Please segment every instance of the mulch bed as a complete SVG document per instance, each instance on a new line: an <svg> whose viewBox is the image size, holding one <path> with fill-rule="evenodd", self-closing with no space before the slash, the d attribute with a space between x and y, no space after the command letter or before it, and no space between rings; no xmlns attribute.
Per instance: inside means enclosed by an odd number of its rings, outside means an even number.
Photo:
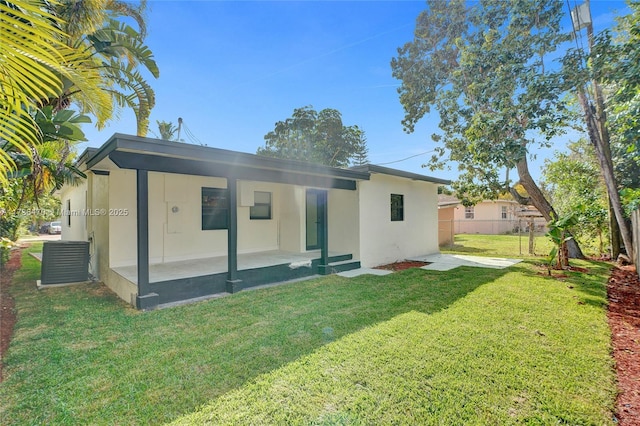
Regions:
<svg viewBox="0 0 640 426"><path fill-rule="evenodd" d="M404 261L400 261L393 263L385 265L378 266L373 269L378 269L395 271L399 271L411 268L419 268L430 264L429 262L413 261Z"/></svg>
<svg viewBox="0 0 640 426"><path fill-rule="evenodd" d="M633 266L620 266L614 268L610 277L607 288L608 294L608 320L612 335L613 354L616 366L619 393L616 403L616 417L620 426L635 426L640 425L640 279Z"/></svg>
<svg viewBox="0 0 640 426"><path fill-rule="evenodd" d="M0 271L0 363L0 383L3 379L2 370L3 364L2 360L5 353L9 346L16 320L16 316L15 303L8 291L12 281L13 273L21 267L21 250L15 249L11 252L9 261L4 265Z"/></svg>

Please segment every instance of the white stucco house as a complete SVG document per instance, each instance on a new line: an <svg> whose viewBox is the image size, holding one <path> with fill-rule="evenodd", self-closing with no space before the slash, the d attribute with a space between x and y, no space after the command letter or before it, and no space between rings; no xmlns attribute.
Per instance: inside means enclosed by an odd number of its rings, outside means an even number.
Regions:
<svg viewBox="0 0 640 426"><path fill-rule="evenodd" d="M450 181L373 165L341 169L232 151L115 133L102 147L87 149L76 162L88 177L78 186L65 186L61 192L63 213L62 239L90 242L91 274L103 282L122 298L140 309L153 309L159 305L317 274L326 274L361 267L371 267L412 257L438 252L438 226L437 187Z"/></svg>

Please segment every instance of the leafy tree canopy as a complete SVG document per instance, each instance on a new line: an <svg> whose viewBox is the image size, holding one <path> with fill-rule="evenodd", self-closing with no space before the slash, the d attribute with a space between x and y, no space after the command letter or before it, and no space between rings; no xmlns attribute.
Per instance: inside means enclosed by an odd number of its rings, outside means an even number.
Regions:
<svg viewBox="0 0 640 426"><path fill-rule="evenodd" d="M629 7L633 12L620 18L617 25L611 30L605 30L596 37L592 59L596 78L604 84L608 92L607 107L609 126L611 130L611 146L616 175L621 188L640 188L640 2L630 2Z"/></svg>
<svg viewBox="0 0 640 426"><path fill-rule="evenodd" d="M405 113L403 124L407 132L412 132L416 123L435 108L440 114L440 132L431 137L441 145L429 163L432 168L443 167L448 160L457 162L461 173L454 185L459 199L466 203L495 197L501 192L512 187L504 171L516 168L520 182L528 194L531 201L547 220L558 216L529 173L527 158L532 147L550 145L553 138L564 133L573 116L564 101L565 88L559 66L551 66L549 57L569 37L560 28L563 4L560 0L525 1L517 0L485 0L468 4L462 0L427 0L427 9L418 16L413 40L398 49L398 57L391 61L393 76L403 82L398 90ZM571 249L573 257L582 257L576 244Z"/></svg>
<svg viewBox="0 0 640 426"><path fill-rule="evenodd" d="M334 109L324 109L318 112L311 106L294 109L292 117L276 123L274 130L265 135L265 146L258 149L256 154L273 157L307 161L334 167L346 167L351 163L357 162L361 164L366 161L367 151L364 131L357 126L345 126L342 121L341 113Z"/></svg>
<svg viewBox="0 0 640 426"><path fill-rule="evenodd" d="M573 213L579 226L575 228L575 237L583 242L599 241L598 254L604 253L603 243L607 239L608 219L608 209L606 188L602 179L593 147L584 139L568 144L569 153L556 152L554 160L546 160L543 175L543 185L547 191L550 199L560 216L568 215Z"/></svg>

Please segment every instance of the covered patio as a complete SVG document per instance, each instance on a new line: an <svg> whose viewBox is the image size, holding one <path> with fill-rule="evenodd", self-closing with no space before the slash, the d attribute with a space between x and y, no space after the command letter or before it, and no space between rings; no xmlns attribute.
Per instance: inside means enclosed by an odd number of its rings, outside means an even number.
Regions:
<svg viewBox="0 0 640 426"><path fill-rule="evenodd" d="M116 134L86 162L88 167L95 175L108 176L108 218L96 218L108 226L108 266L124 299L129 293L139 309L154 309L157 305L221 293L233 293L247 288L320 274L326 274L359 267L359 225L357 182L369 179L369 173L334 168L191 145L158 141Z"/></svg>

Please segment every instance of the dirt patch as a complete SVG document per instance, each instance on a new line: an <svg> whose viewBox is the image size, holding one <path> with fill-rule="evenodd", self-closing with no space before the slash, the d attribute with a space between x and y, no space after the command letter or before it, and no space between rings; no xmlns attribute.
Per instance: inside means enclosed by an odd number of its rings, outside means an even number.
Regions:
<svg viewBox="0 0 640 426"><path fill-rule="evenodd" d="M0 383L3 378L2 371L3 363L2 361L10 342L13 333L16 317L15 303L8 290L11 284L14 272L20 268L21 264L21 249L15 249L11 252L9 261L3 266L0 272L0 364Z"/></svg>
<svg viewBox="0 0 640 426"><path fill-rule="evenodd" d="M419 268L430 264L430 262L412 261L408 261L404 260L406 261L401 261L385 265L378 266L373 269L389 270L394 271L398 271L405 270L411 268Z"/></svg>
<svg viewBox="0 0 640 426"><path fill-rule="evenodd" d="M619 393L616 403L616 418L621 426L635 426L640 425L640 280L634 266L623 266L614 268L608 283L608 319L612 334L613 354L616 366Z"/></svg>

